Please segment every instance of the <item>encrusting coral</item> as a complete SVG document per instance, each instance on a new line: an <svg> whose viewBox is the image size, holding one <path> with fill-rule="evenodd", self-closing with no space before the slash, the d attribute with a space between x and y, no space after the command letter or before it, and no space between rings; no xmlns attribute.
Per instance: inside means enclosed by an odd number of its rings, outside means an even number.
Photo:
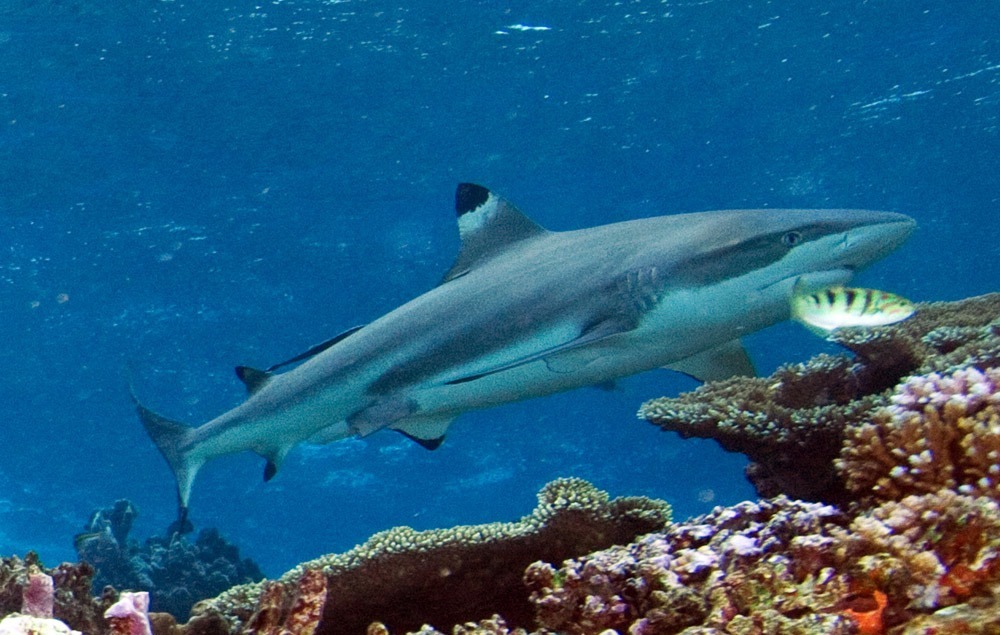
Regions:
<svg viewBox="0 0 1000 635"><path fill-rule="evenodd" d="M315 603L307 598L296 605L295 598L302 597L303 582L322 572L328 601L323 604L321 619L292 633L363 633L373 621L397 631L416 630L426 623L459 624L499 614L516 624L532 624L532 610L521 580L524 569L535 560L556 561L616 544L626 544L636 536L665 527L671 515L665 502L641 498L612 499L581 479L560 479L545 486L538 495L539 503L533 513L516 522L457 527L443 530L416 531L405 526L379 533L363 544L341 555L332 555L298 566L276 582L238 587L210 601L197 604L185 632L210 633L272 633L271 625L296 621L294 605L312 614Z"/></svg>
<svg viewBox="0 0 1000 635"><path fill-rule="evenodd" d="M855 498L833 466L844 444L847 425L873 419L879 409L889 405L891 390L906 376L951 371L964 367L1000 367L1000 294L990 294L957 302L921 303L915 316L896 325L868 329L848 328L835 330L829 338L847 347L855 357L821 355L804 364L786 365L767 378L738 378L706 385L675 398L652 399L641 407L639 417L682 436L712 438L729 451L744 452L751 460L746 473L761 495L767 497L783 493L796 498L846 504Z"/></svg>

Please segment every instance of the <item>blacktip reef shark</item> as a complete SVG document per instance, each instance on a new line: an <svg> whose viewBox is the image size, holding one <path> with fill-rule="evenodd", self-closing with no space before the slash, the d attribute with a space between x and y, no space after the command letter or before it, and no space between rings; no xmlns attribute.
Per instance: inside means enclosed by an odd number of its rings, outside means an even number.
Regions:
<svg viewBox="0 0 1000 635"><path fill-rule="evenodd" d="M845 284L854 272L896 249L913 232L915 221L899 213L858 210L728 210L653 217L570 231L547 231L498 195L479 185L459 184L455 201L462 248L440 285L366 325L352 329L285 362L263 370L240 366L235 370L250 394L243 403L196 428L169 420L136 403L143 424L176 477L181 527L185 522L192 485L201 466L215 457L250 450L266 458L265 481L273 477L291 448L301 442L322 444L352 436L364 437L384 428L398 431L432 450L442 442L451 423L461 413L590 385L602 385L622 377L664 366L704 381L755 372L738 338L789 318L792 291ZM285 373L274 371L298 363Z"/></svg>

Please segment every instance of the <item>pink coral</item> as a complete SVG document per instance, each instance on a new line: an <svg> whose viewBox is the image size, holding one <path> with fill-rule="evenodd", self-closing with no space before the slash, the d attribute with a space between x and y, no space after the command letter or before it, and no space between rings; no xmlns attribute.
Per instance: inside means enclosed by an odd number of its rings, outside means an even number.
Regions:
<svg viewBox="0 0 1000 635"><path fill-rule="evenodd" d="M43 618L53 618L54 594L54 586L52 577L40 571L34 564L29 570L28 581L22 591L22 607L21 612L26 615Z"/></svg>
<svg viewBox="0 0 1000 635"><path fill-rule="evenodd" d="M122 592L117 602L107 609L104 615L111 625L110 632L115 635L151 635L151 629L148 617L149 596L148 592Z"/></svg>

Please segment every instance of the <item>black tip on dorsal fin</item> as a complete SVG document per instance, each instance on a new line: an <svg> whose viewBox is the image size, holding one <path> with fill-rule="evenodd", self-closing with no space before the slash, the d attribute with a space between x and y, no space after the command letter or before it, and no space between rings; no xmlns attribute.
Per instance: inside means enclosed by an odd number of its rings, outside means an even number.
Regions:
<svg viewBox="0 0 1000 635"><path fill-rule="evenodd" d="M457 187L455 195L455 203L456 213L459 217L474 210L487 201L491 192L486 188L477 184L467 183L460 183Z"/></svg>
<svg viewBox="0 0 1000 635"><path fill-rule="evenodd" d="M250 367L246 366L238 366L234 369L238 377L245 385L249 394L253 394L267 384L273 376L271 373Z"/></svg>
<svg viewBox="0 0 1000 635"><path fill-rule="evenodd" d="M547 233L545 229L526 216L509 202L482 186L470 183L459 183L455 193L455 203L462 246L454 264L444 277L444 282L461 277L480 264L503 253L517 243Z"/></svg>

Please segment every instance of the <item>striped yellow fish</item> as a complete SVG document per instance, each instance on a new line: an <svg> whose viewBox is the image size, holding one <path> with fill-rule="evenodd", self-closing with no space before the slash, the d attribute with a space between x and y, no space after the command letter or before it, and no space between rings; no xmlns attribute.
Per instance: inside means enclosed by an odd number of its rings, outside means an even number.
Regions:
<svg viewBox="0 0 1000 635"><path fill-rule="evenodd" d="M914 314L915 308L914 304L901 296L878 290L837 286L810 292L804 292L797 283L791 298L791 308L792 318L802 323L808 328L816 333L824 336L836 328L857 326L868 327L889 325L903 320Z"/></svg>

